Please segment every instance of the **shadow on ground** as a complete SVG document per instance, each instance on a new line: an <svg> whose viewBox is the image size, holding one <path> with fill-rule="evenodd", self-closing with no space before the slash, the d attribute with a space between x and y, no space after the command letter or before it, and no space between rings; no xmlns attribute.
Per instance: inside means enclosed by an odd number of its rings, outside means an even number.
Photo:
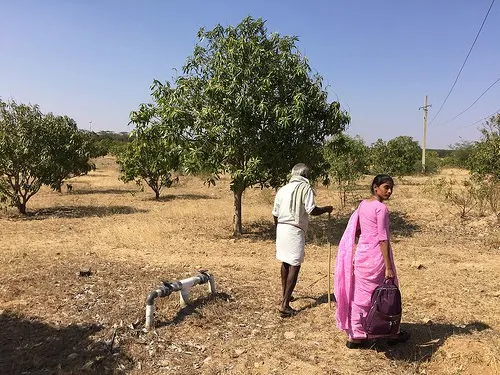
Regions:
<svg viewBox="0 0 500 375"><path fill-rule="evenodd" d="M116 215L121 215L148 212L145 210L136 208L129 206L115 206L111 205L109 206L65 206L51 207L38 210L34 212L31 212L24 218L30 220L41 220L49 218L78 218L91 217L95 216L100 217Z"/></svg>
<svg viewBox="0 0 500 375"><path fill-rule="evenodd" d="M302 299L309 300L310 300L310 303L298 309L299 312L302 311L317 307L317 306L328 303L328 293L325 293L318 297L302 296L295 296L295 301L304 300ZM330 294L331 303L333 303L336 301L333 293Z"/></svg>
<svg viewBox="0 0 500 375"><path fill-rule="evenodd" d="M311 244L322 245L330 243L333 245L338 245L352 213L339 214L328 219L327 215L310 218L307 236L307 243ZM390 228L392 237L411 237L413 233L420 230L419 226L409 220L404 212L398 211L390 212ZM273 221L258 221L250 223L244 227L244 232L243 237L252 239L271 240L275 240L275 229Z"/></svg>
<svg viewBox="0 0 500 375"><path fill-rule="evenodd" d="M177 313L172 319L165 321L157 321L155 325L156 328L160 328L166 326L175 325L180 323L187 317L191 315L201 315L199 309L207 304L212 302L217 301L229 302L234 300L232 296L226 293L222 292L217 292L217 293L199 298L190 302L186 307L180 309Z"/></svg>
<svg viewBox="0 0 500 375"><path fill-rule="evenodd" d="M169 194L171 195L166 195L162 196L157 200L153 197L148 200L155 200L161 202L166 202L176 200L202 200L215 199L217 198L209 195L201 194Z"/></svg>
<svg viewBox="0 0 500 375"><path fill-rule="evenodd" d="M478 321L459 326L451 324L435 324L401 323L401 329L409 332L411 336L409 341L392 346L385 345L383 341L376 344L375 349L385 354L387 358L395 360L400 360L412 362L418 362L429 361L440 346L444 344L447 338L454 335L466 335L474 332L478 332L491 328L486 324Z"/></svg>
<svg viewBox="0 0 500 375"><path fill-rule="evenodd" d="M140 190L134 189L84 189L80 189L72 188L74 189L66 194L71 195L81 195L102 194L129 194L134 195L141 191Z"/></svg>
<svg viewBox="0 0 500 375"><path fill-rule="evenodd" d="M242 238L247 238L253 240L274 240L276 234L274 222L270 221L260 220L262 221L258 221L252 222L243 226L243 233Z"/></svg>
<svg viewBox="0 0 500 375"><path fill-rule="evenodd" d="M132 367L132 361L109 343L93 341L90 337L100 331L103 328L96 325L72 325L65 327L53 327L36 319L19 316L11 312L2 312L0 316L0 371L1 375L27 374L34 375L57 374L65 375L76 374L116 374L117 370L126 371Z"/></svg>

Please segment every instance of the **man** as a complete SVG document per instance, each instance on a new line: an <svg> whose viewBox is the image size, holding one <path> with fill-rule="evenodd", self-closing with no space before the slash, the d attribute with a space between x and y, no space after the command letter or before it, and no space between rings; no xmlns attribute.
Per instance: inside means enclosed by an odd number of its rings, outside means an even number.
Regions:
<svg viewBox="0 0 500 375"><path fill-rule="evenodd" d="M292 176L288 184L284 186L277 192L272 213L276 227L276 257L281 263L282 299L279 311L282 317L289 317L295 315L297 311L290 307L291 296L296 284L301 265L304 259L305 238L308 225L309 215L319 215L332 212L333 206L317 207L314 200L314 193L309 182L309 169L305 164L299 163L292 168Z"/></svg>

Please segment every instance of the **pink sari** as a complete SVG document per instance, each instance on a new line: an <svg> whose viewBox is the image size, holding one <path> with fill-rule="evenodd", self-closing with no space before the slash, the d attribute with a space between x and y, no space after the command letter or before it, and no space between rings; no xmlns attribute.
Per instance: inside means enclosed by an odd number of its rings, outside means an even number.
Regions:
<svg viewBox="0 0 500 375"><path fill-rule="evenodd" d="M339 244L335 268L334 283L334 288L337 305L336 318L338 328L345 331L350 339L367 339L368 335L363 328L362 321L366 316L371 305L371 296L375 288L384 282L385 274L385 265L379 244L379 240L376 236L362 235L356 247L356 233L359 227L360 209L362 202L356 211L352 214ZM390 254L393 272L396 272L391 249ZM396 286L399 281L395 278Z"/></svg>

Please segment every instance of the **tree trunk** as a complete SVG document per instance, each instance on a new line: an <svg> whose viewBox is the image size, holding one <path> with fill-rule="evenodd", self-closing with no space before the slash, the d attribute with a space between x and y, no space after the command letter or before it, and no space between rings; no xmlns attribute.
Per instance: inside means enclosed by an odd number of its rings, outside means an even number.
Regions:
<svg viewBox="0 0 500 375"><path fill-rule="evenodd" d="M234 196L234 226L233 237L237 237L242 235L242 209L241 211L242 205L242 195L243 191L235 191L233 192Z"/></svg>
<svg viewBox="0 0 500 375"><path fill-rule="evenodd" d="M28 202L24 201L19 201L17 205L18 210L21 214L26 215L26 203Z"/></svg>
<svg viewBox="0 0 500 375"><path fill-rule="evenodd" d="M155 180L146 180L146 182L150 188L154 191L155 195L155 200L159 200L160 196L161 188L161 184L157 182L159 181L157 179Z"/></svg>

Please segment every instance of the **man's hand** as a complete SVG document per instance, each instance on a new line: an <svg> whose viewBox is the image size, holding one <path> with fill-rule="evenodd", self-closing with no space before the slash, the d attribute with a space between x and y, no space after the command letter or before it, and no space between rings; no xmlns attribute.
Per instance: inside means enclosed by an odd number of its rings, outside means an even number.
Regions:
<svg viewBox="0 0 500 375"><path fill-rule="evenodd" d="M331 213L333 210L333 206L325 206L323 207L316 207L311 211L310 215L317 216L326 213Z"/></svg>

